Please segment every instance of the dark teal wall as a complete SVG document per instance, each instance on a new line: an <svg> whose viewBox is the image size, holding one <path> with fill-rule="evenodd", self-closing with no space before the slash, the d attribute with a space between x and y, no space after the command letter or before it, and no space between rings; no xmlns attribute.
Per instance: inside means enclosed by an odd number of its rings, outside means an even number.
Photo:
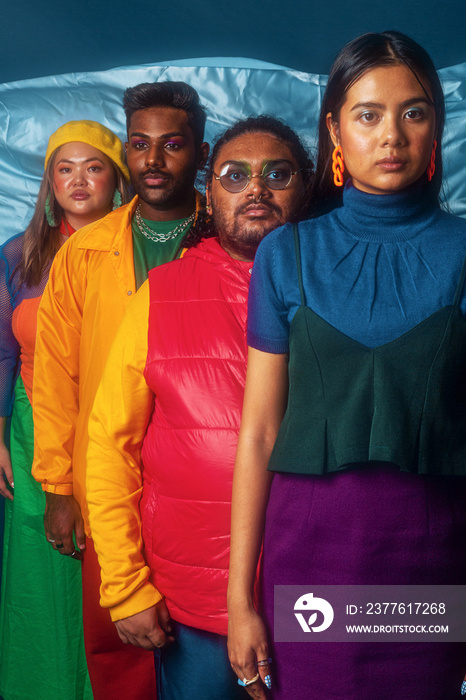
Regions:
<svg viewBox="0 0 466 700"><path fill-rule="evenodd" d="M0 49L0 82L78 71L99 70L118 66L205 56L242 56L260 59L314 73L327 73L333 57L342 44L360 33L395 28L410 34L430 52L438 68L466 62L466 0L357 0L350 2L342 0L227 0L113 0L81 0L77 2L62 0L11 0L3 3Z"/></svg>

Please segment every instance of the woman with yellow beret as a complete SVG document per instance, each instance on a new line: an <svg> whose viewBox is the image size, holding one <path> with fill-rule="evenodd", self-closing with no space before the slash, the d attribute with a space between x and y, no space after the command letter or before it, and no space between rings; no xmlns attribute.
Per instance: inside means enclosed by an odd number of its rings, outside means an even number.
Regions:
<svg viewBox="0 0 466 700"><path fill-rule="evenodd" d="M37 311L54 256L75 230L104 216L127 200L128 171L124 163L121 141L111 130L94 121L81 120L65 123L50 136L45 158L45 168L33 217L25 232L10 238L0 249L0 490L5 499L5 526L0 618L0 695L9 700L32 698L36 700L90 700L92 696L85 660L82 629L80 568L79 555L63 557L48 545L44 537L43 520L45 500L41 487L31 476L33 451L32 384ZM9 450L6 444L5 428L10 415Z"/></svg>

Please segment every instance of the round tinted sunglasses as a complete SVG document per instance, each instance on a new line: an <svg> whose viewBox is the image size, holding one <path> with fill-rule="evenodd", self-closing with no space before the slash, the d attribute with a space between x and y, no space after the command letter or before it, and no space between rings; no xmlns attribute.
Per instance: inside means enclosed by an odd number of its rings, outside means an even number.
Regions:
<svg viewBox="0 0 466 700"><path fill-rule="evenodd" d="M218 176L213 172L214 179L219 180L223 188L227 191L233 193L241 192L247 188L251 180L255 177L260 177L266 186L272 190L281 190L287 188L290 184L293 176L302 171L302 168L294 172L286 161L272 161L264 165L260 174L256 175L252 175L250 169L247 165L239 163L226 163Z"/></svg>

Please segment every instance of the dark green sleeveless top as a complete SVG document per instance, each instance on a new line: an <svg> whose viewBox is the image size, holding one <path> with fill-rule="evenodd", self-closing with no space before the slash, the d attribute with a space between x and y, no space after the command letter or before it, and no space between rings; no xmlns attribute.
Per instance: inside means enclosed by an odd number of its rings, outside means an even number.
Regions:
<svg viewBox="0 0 466 700"><path fill-rule="evenodd" d="M269 463L269 470L305 474L323 474L373 462L387 462L395 464L403 471L426 474L466 475L466 322L459 306L466 275L465 259L453 303L437 311L397 339L376 348L368 348L334 328L307 306L303 287L299 235L295 224L294 235L301 303L291 323L290 332L289 394L287 409Z"/></svg>

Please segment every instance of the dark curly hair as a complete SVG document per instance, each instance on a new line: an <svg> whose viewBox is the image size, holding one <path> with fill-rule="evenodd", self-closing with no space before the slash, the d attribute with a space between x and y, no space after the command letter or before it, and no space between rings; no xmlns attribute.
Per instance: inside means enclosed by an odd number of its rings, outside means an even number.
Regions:
<svg viewBox="0 0 466 700"><path fill-rule="evenodd" d="M269 115L262 115L258 116L251 116L235 123L218 136L214 144L206 169L206 181L212 181L216 161L223 146L240 136L251 133L265 133L273 136L287 144L300 169L302 169L302 175L306 196L305 208L308 209L314 174L314 165L298 134L281 120ZM184 247L194 247L201 239L216 236L217 234L212 221L204 210L198 216L195 224L188 233L184 241Z"/></svg>
<svg viewBox="0 0 466 700"><path fill-rule="evenodd" d="M183 240L183 248L190 248L195 246L199 243L201 239L213 237L217 235L211 217L207 214L205 197L202 197L201 205L196 214L195 219L185 238Z"/></svg>

